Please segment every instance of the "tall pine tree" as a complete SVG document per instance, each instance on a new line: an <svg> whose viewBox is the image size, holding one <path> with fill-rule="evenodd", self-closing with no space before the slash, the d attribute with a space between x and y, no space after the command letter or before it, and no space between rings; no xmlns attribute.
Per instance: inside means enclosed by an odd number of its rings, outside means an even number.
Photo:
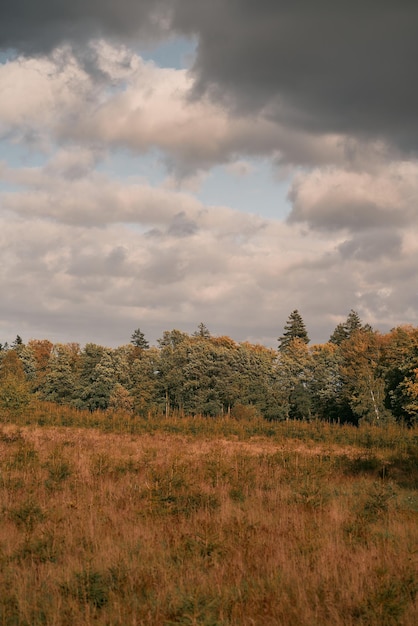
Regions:
<svg viewBox="0 0 418 626"><path fill-rule="evenodd" d="M144 333L139 329L141 328L137 328L132 334L131 337L131 341L130 343L134 345L134 346L143 350L149 349L149 344L145 337Z"/></svg>
<svg viewBox="0 0 418 626"><path fill-rule="evenodd" d="M330 337L329 342L340 346L342 342L350 338L356 331L361 330L372 331L372 328L367 324L363 325L361 320L358 314L355 310L351 309L344 323L339 323L335 329Z"/></svg>
<svg viewBox="0 0 418 626"><path fill-rule="evenodd" d="M279 351L284 352L294 339L299 339L308 345L309 339L305 324L298 310L294 310L290 315L285 325L283 335L278 339L279 343Z"/></svg>

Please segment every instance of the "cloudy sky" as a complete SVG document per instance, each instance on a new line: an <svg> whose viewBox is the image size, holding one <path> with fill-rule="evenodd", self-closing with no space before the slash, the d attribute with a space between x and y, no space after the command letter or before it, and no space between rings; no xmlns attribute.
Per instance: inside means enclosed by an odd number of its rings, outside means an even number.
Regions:
<svg viewBox="0 0 418 626"><path fill-rule="evenodd" d="M402 323L418 324L418 84L415 73L418 56L418 4L408 1L246 0L4 0L0 12L0 342L16 337L99 343L112 346L128 343L133 330L140 326L151 343L172 327L192 333L202 320L213 333L275 346L290 311L299 308L313 342L324 342L352 308L382 332Z"/></svg>

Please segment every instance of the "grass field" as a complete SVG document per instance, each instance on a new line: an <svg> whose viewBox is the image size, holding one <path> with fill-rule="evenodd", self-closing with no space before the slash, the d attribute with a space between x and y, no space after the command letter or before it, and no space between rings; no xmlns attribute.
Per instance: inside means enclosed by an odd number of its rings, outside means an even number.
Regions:
<svg viewBox="0 0 418 626"><path fill-rule="evenodd" d="M45 407L42 419L27 414L0 424L0 625L14 626L99 624L110 625L324 625L414 625L418 623L418 431L398 428L357 428L297 423L271 424L257 420L152 419L132 422L127 416L107 414L79 417ZM88 428L74 422L85 419Z"/></svg>

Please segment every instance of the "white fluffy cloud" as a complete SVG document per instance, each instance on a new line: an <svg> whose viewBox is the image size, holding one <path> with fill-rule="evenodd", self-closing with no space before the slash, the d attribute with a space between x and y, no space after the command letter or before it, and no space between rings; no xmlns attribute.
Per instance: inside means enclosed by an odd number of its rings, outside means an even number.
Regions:
<svg viewBox="0 0 418 626"><path fill-rule="evenodd" d="M404 227L417 222L418 218L418 161L397 161L384 164L370 172L366 170L357 171L329 168L324 170L316 169L308 173L301 174L295 178L290 195L294 207L290 217L292 221L307 222L311 227L329 230L346 228L351 231L362 231L369 228L383 228Z"/></svg>
<svg viewBox="0 0 418 626"><path fill-rule="evenodd" d="M166 329L177 327L191 331L203 320L215 332L274 345L291 310L299 308L315 341L324 341L352 307L366 320L385 330L401 322L416 323L418 244L417 233L418 163L403 159L386 142L362 141L334 132L314 133L287 127L261 113L236 115L205 97L190 97L194 79L187 71L159 68L125 47L97 41L89 46L94 73L78 60L69 47L61 47L46 57L19 57L0 66L0 136L7 142L26 147L39 156L37 166L14 162L6 153L0 165L0 287L2 294L0 341L19 335L118 344L126 341L139 324L153 341ZM252 175L252 155L268 156L280 175L293 177L290 195L291 213L287 222L265 219L246 213L223 206L210 206L196 198L195 192L212 166L227 163L225 170L239 186L241 177ZM97 167L115 147L127 148L137 155L157 150L170 170L163 184L154 184L140 176L121 177ZM177 181L188 175L188 185Z"/></svg>
<svg viewBox="0 0 418 626"><path fill-rule="evenodd" d="M128 184L97 174L93 169L68 183L67 173L68 155L59 154L55 161L33 171L3 171L3 176L25 185L25 189L2 195L7 212L0 226L3 333L7 330L6 320L10 318L23 334L30 318L30 333L55 339L74 338L116 343L128 340L129 332L140 323L154 340L164 329L177 327L191 330L204 319L215 332L229 333L238 339L249 338L273 345L289 312L296 306L304 312L314 340L325 340L339 314L342 302L346 310L355 305L369 320L391 325L397 314L410 315L417 295L407 292L408 274L418 259L418 244L411 236L406 244L408 253L391 260L384 258L377 267L359 254L348 254L345 233L314 233L304 230L304 226L263 219L224 207L205 207L190 194L142 185Z"/></svg>
<svg viewBox="0 0 418 626"><path fill-rule="evenodd" d="M90 96L94 89L92 80L77 62L70 49L62 48L57 50L49 57L26 58L19 57L0 66L0 83L1 87L0 110L0 136L12 134L19 139L25 139L25 135L35 135L47 136L56 132L58 124L64 117L69 120Z"/></svg>
<svg viewBox="0 0 418 626"><path fill-rule="evenodd" d="M162 152L167 164L180 175L207 169L217 164L240 160L241 156L269 155L282 167L290 165L365 163L369 147L339 134L316 134L288 128L271 120L265 114L238 116L205 97L198 99L192 97L193 77L185 70L158 67L153 62L144 62L140 56L123 46L112 46L101 40L89 45L95 70L91 75L68 47L56 49L49 57L27 58L21 57L0 66L0 82L3 88L0 103L0 135L13 134L16 140L58 141L105 148L124 147L140 154L156 148Z"/></svg>

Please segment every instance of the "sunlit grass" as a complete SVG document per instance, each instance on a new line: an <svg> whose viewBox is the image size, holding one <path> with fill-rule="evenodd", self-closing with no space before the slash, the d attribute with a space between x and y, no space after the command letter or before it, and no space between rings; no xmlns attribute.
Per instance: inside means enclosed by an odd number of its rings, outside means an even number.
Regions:
<svg viewBox="0 0 418 626"><path fill-rule="evenodd" d="M0 625L138 624L231 625L413 625L417 624L418 555L417 432L392 426L384 429L343 427L329 424L271 423L255 420L150 417L141 419L120 413L91 413L42 404L13 424L11 416L0 427Z"/></svg>
<svg viewBox="0 0 418 626"><path fill-rule="evenodd" d="M408 429L405 425L389 424L380 426L364 424L359 428L350 424L342 425L316 420L311 422L290 420L286 421L267 421L260 417L249 417L245 414L241 417L220 416L215 418L200 416L189 417L174 415L169 417L151 412L145 417L122 411L95 411L81 410L68 406L51 403L34 401L31 407L24 412L16 413L4 411L0 414L0 423L11 423L19 425L60 426L69 426L83 428L94 428L105 432L139 434L158 432L207 437L237 437L242 440L259 436L274 439L292 439L314 443L329 443L353 445L368 449L397 449L406 448L410 445L418 445L418 427Z"/></svg>

